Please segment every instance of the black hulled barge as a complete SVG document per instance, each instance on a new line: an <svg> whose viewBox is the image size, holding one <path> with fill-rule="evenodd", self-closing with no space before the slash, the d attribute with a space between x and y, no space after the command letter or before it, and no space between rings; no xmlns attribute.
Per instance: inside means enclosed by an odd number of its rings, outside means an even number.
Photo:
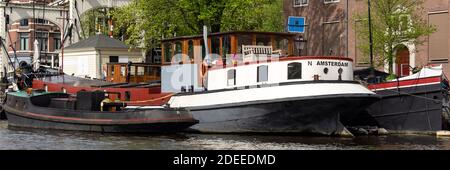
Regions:
<svg viewBox="0 0 450 170"><path fill-rule="evenodd" d="M76 97L70 95L65 93L53 93L42 91L21 91L17 92L12 92L7 94L6 102L3 106L8 119L8 125L14 127L33 128L82 131L113 133L168 133L181 131L197 123L197 122L187 110L163 108L146 109L134 108L128 110L125 103L111 100L106 96L110 96L103 91L97 91L89 92L85 91L77 93Z"/></svg>

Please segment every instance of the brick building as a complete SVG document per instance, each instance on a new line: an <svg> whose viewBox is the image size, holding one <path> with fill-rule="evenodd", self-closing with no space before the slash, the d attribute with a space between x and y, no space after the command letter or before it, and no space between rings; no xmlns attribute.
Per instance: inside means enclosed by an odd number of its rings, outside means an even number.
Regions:
<svg viewBox="0 0 450 170"><path fill-rule="evenodd" d="M34 52L35 51L34 46L35 38L39 44L41 64L51 66L58 67L58 59L59 51L61 48L61 29L55 24L45 20L45 15L41 12L36 12L36 15L34 19L33 18L23 19L19 21L9 21L12 22L8 25L8 29L10 37L10 42L16 51L16 55L19 61L20 62L24 62L31 63ZM30 5L34 2L31 0L13 0L8 3L26 4ZM49 3L54 0L36 0L34 3L35 6L42 6ZM14 56L14 52L12 48L9 48L8 54L12 57Z"/></svg>
<svg viewBox="0 0 450 170"><path fill-rule="evenodd" d="M354 59L356 68L360 68L369 66L369 56L364 56L357 48L358 41L354 25L358 22L354 20L354 15L359 11L367 11L367 0L284 0L284 12L287 26L289 16L300 17L304 17L306 21L304 33L299 33L299 36L306 41L304 55L320 55L345 56ZM428 23L436 26L437 31L430 36L424 37L426 43L418 45L406 42L396 47L394 69L396 75L405 76L410 74L411 68L418 67L422 67L431 64L443 64L446 75L450 75L449 57L450 41L449 32L449 0L425 0L423 17Z"/></svg>

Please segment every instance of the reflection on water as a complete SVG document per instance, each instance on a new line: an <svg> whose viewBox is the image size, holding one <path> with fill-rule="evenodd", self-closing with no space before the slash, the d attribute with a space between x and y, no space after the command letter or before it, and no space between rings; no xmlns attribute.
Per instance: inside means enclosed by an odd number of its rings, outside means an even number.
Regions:
<svg viewBox="0 0 450 170"><path fill-rule="evenodd" d="M163 135L130 135L108 134L76 132L37 130L26 130L22 129L8 128L6 121L0 121L0 149L27 150L37 150L35 149L53 150L152 150L156 149L161 150L183 150L187 149L200 150L206 149L210 150L297 150L385 150L399 149L430 150L441 149L450 150L450 138L437 138L433 136L422 136L416 135L398 136L376 137L341 138L321 137L280 136L237 135L217 135L185 134Z"/></svg>

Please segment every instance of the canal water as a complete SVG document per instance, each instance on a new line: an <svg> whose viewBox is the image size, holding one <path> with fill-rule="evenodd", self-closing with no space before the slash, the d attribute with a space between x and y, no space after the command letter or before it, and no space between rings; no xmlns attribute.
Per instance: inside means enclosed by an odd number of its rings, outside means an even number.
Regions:
<svg viewBox="0 0 450 170"><path fill-rule="evenodd" d="M108 134L76 132L44 130L36 130L9 128L6 121L0 121L0 150L187 150L289 150L434 150L441 149L450 150L450 138L438 138L434 136L420 135L397 135L382 137L367 137L345 138L321 137L281 136L239 135L184 134L164 135L130 135Z"/></svg>

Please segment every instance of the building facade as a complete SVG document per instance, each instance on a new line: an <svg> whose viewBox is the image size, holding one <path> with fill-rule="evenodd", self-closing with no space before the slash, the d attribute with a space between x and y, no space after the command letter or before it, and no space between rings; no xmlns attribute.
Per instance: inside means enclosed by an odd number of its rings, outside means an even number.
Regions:
<svg viewBox="0 0 450 170"><path fill-rule="evenodd" d="M289 17L301 17L305 19L304 32L298 33L300 38L305 41L305 55L342 56L352 58L355 62L355 67L360 68L369 67L369 56L363 54L357 47L358 43L361 43L356 34L355 25L358 21L355 20L355 14L367 11L367 0L283 0L286 25L289 28ZM426 37L421 37L425 40L423 44L414 44L409 42L405 42L395 47L394 73L399 76L406 76L411 74L412 68L420 68L429 65L443 65L445 74L450 75L449 54L450 45L449 28L449 0L426 0L424 4L424 12L421 14L428 24L437 26L436 32Z"/></svg>
<svg viewBox="0 0 450 170"><path fill-rule="evenodd" d="M11 21L8 26L8 32L10 40L10 47L8 52L11 57L17 56L17 60L12 60L15 62L25 62L29 64L32 62L32 59L36 51L35 44L36 39L38 43L37 48L39 49L40 59L41 65L46 65L52 67L59 67L59 53L61 48L62 40L61 30L56 24L49 21L45 19L45 13L40 12L36 12L36 16L33 18L24 19L17 21ZM25 4L29 5L34 3L35 6L42 6L52 2L53 0L13 0L8 3Z"/></svg>

